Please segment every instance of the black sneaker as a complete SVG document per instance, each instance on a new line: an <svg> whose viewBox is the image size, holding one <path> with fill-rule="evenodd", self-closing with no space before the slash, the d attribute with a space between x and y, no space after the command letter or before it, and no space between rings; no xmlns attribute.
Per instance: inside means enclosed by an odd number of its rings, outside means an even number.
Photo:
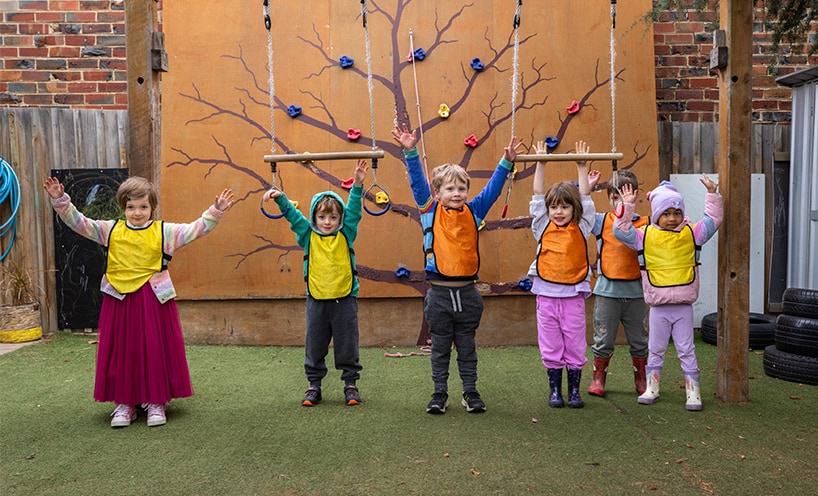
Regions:
<svg viewBox="0 0 818 496"><path fill-rule="evenodd" d="M347 406L352 406L357 405L361 403L359 392L355 384L347 384L344 389L345 401Z"/></svg>
<svg viewBox="0 0 818 496"><path fill-rule="evenodd" d="M309 407L317 405L322 399L321 389L311 386L305 393L304 399L302 401L302 406Z"/></svg>
<svg viewBox="0 0 818 496"><path fill-rule="evenodd" d="M482 413L486 411L486 407L478 392L475 390L470 391L463 392L463 397L461 403L465 408L468 413Z"/></svg>
<svg viewBox="0 0 818 496"><path fill-rule="evenodd" d="M447 393L443 392L435 392L432 396L432 398L428 404L426 410L427 413L432 414L445 414L446 410L448 406L448 397Z"/></svg>

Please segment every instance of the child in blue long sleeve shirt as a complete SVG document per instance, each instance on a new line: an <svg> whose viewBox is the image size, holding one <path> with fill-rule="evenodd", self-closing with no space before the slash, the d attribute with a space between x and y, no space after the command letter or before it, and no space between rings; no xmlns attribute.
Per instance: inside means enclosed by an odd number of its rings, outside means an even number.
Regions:
<svg viewBox="0 0 818 496"><path fill-rule="evenodd" d="M431 286L424 301L424 314L429 325L432 340L431 361L434 392L426 410L429 414L444 414L448 405L448 378L452 344L457 348L457 363L463 386L462 404L470 414L485 412L486 407L477 390L477 357L475 336L483 311L482 298L475 287L480 263L478 245L478 228L499 196L521 144L515 136L504 150L504 155L486 186L475 198L468 200L470 180L467 172L458 164L445 164L433 169L430 185L425 176L416 147L417 135L405 125L402 129L396 126L392 131L393 137L403 148L413 195L419 209L422 228L426 278Z"/></svg>

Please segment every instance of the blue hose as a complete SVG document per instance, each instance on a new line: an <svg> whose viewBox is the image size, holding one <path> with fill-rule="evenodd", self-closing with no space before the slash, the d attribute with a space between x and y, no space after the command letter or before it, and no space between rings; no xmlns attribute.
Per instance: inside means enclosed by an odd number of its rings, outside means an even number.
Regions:
<svg viewBox="0 0 818 496"><path fill-rule="evenodd" d="M10 234L11 238L7 247L0 257L0 263L7 257L13 245L16 235L16 217L19 207L21 193L19 181L16 174L9 163L0 157L0 205L5 205L8 200L11 209L11 213L9 218L0 225L0 239Z"/></svg>

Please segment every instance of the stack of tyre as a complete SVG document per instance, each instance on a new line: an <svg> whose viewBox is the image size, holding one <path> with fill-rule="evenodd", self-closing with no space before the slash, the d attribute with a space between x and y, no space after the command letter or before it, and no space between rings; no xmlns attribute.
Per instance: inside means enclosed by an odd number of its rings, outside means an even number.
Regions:
<svg viewBox="0 0 818 496"><path fill-rule="evenodd" d="M772 377L805 384L818 385L818 290L797 288L788 288L783 295L783 313L777 317L775 328L775 345L765 347L763 362L765 374Z"/></svg>
<svg viewBox="0 0 818 496"><path fill-rule="evenodd" d="M749 313L749 348L758 350L763 349L775 342L775 336L776 320L774 316L758 313ZM705 343L717 345L717 335L718 313L711 313L702 316L700 334L702 339Z"/></svg>

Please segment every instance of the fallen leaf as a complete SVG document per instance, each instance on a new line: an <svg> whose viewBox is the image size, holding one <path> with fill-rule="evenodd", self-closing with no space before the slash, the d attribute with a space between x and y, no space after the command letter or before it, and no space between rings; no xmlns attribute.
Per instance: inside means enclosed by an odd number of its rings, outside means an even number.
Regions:
<svg viewBox="0 0 818 496"><path fill-rule="evenodd" d="M89 343L87 344L91 345L98 344L98 341L96 340L91 340L87 342Z"/></svg>
<svg viewBox="0 0 818 496"><path fill-rule="evenodd" d="M801 400L803 396L791 395L790 394L789 399L796 400Z"/></svg>
<svg viewBox="0 0 818 496"><path fill-rule="evenodd" d="M680 464L686 461L686 458L678 458L680 459L676 459L676 463L679 464Z"/></svg>
<svg viewBox="0 0 818 496"><path fill-rule="evenodd" d="M471 468L470 471L471 474L476 477L481 475L481 473L475 469L473 468Z"/></svg>
<svg viewBox="0 0 818 496"><path fill-rule="evenodd" d="M714 429L710 426L706 426L706 428L705 426L706 430L711 431Z"/></svg>
<svg viewBox="0 0 818 496"><path fill-rule="evenodd" d="M443 454L443 457L448 458L450 457L450 454L447 452Z"/></svg>
<svg viewBox="0 0 818 496"><path fill-rule="evenodd" d="M743 460L747 458L746 457L745 455L740 455L739 458Z"/></svg>
<svg viewBox="0 0 818 496"><path fill-rule="evenodd" d="M538 419L536 418L531 418L531 422L534 423L538 423Z"/></svg>
<svg viewBox="0 0 818 496"><path fill-rule="evenodd" d="M692 449L695 447L692 444L688 443L687 446L688 448Z"/></svg>
<svg viewBox="0 0 818 496"><path fill-rule="evenodd" d="M738 438L743 440L746 438L743 436L739 435Z"/></svg>
<svg viewBox="0 0 818 496"><path fill-rule="evenodd" d="M32 454L26 455L25 458L26 459L30 460L35 458L36 455L33 452Z"/></svg>

